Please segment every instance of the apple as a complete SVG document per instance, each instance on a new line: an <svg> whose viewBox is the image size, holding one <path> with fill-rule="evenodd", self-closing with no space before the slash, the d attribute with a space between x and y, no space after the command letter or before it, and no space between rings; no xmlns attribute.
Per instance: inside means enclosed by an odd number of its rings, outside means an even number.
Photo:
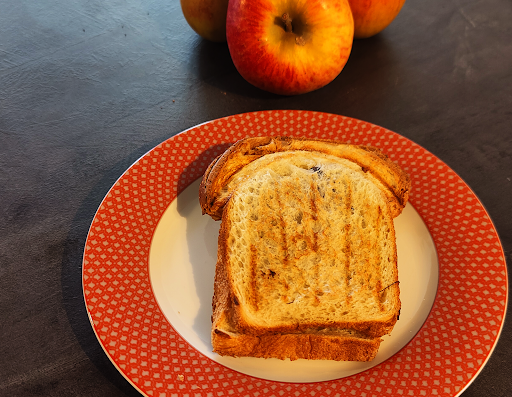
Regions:
<svg viewBox="0 0 512 397"><path fill-rule="evenodd" d="M354 38L368 38L382 31L396 18L406 0L349 0L353 15L354 21Z"/></svg>
<svg viewBox="0 0 512 397"><path fill-rule="evenodd" d="M226 28L227 43L234 65L243 78L258 88L281 95L293 95L305 93L321 88L336 78L344 67L349 57L353 42L353 19L348 0L298 0L294 1L272 0L230 0L227 13Z"/></svg>
<svg viewBox="0 0 512 397"><path fill-rule="evenodd" d="M182 10L184 17L193 30L202 37L213 42L222 42L226 41L226 17L229 0L180 0Z"/></svg>

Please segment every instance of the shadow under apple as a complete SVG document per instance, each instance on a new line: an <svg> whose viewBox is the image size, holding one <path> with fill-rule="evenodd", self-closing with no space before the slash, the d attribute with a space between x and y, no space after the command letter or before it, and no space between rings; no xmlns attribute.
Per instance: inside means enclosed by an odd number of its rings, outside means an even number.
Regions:
<svg viewBox="0 0 512 397"><path fill-rule="evenodd" d="M317 110L329 113L339 114L341 109L344 116L353 117L382 125L390 119L390 101L396 101L396 97L400 91L400 87L407 82L408 72L404 70L402 57L406 54L400 54L393 42L388 39L385 34L379 34L367 39L358 39L354 40L350 57L344 68L334 81L317 91L311 93L311 110Z"/></svg>
<svg viewBox="0 0 512 397"><path fill-rule="evenodd" d="M391 69L397 67L399 55L395 50L393 43L388 40L384 34L379 34L370 38L364 39L355 39L352 48L351 54L346 66L342 72L345 77L352 77L350 81L358 80L362 78L371 78L376 81L385 81L386 76L393 74Z"/></svg>
<svg viewBox="0 0 512 397"><path fill-rule="evenodd" d="M204 39L198 38L197 42L189 59L188 64L191 71L201 80L217 88L222 91L261 100L282 98L282 96L267 92L255 87L244 79L237 70L232 60L227 43L215 43Z"/></svg>
<svg viewBox="0 0 512 397"><path fill-rule="evenodd" d="M273 107L280 108L279 104L274 101L285 98L287 103L285 107L290 108L303 107L303 100L295 107L293 98L301 98L305 95L312 95L308 110L317 110L315 106L320 106L323 111L329 112L330 102L334 111L339 108L339 104L346 102L345 108L361 101L371 100L376 94L385 94L389 87L391 77L404 72L400 69L401 59L404 55L400 55L385 34L381 33L370 38L354 40L349 60L341 72L332 82L321 88L310 93L294 96L286 96L274 94L257 88L245 80L237 70L232 60L227 43L215 43L198 37L191 49L191 53L187 63L189 70L193 73L202 81L222 91L254 99L273 101ZM379 106L379 100L371 102L374 106ZM367 90L368 85L372 87L371 91ZM315 94L321 95L317 100ZM324 100L329 97L329 101Z"/></svg>

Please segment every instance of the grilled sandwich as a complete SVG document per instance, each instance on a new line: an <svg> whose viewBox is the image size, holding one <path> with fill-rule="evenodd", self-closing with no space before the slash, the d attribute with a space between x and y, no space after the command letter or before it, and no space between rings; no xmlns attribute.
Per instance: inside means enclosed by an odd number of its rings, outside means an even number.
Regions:
<svg viewBox="0 0 512 397"><path fill-rule="evenodd" d="M408 199L410 180L406 173L377 149L334 142L280 137L261 138L248 138L238 142L212 163L205 173L200 188L200 203L204 213L222 221L218 241L218 254L214 286L212 325L212 343L214 351L222 355L238 356L366 361L374 359L384 335L390 333L399 316L400 306L396 248L393 220L402 210Z"/></svg>

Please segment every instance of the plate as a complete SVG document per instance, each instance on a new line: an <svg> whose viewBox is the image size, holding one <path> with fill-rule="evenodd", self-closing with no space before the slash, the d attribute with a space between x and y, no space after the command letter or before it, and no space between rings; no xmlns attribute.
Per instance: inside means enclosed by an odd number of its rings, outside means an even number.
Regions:
<svg viewBox="0 0 512 397"><path fill-rule="evenodd" d="M108 357L131 384L146 396L244 395L251 396L400 395L458 396L478 374L494 349L502 327L507 304L508 288L505 259L496 231L485 209L471 190L449 167L429 152L404 137L373 124L337 115L304 111L264 111L231 116L206 123L183 132L158 145L129 168L114 185L103 200L94 218L87 238L83 260L83 292L92 327ZM211 353L208 338L214 263L218 224L198 215L197 183L210 161L243 136L284 135L330 139L379 147L410 174L413 186L409 203L401 216L396 219L399 268L404 311L391 336L385 339L376 359L370 363L343 363L223 358Z"/></svg>

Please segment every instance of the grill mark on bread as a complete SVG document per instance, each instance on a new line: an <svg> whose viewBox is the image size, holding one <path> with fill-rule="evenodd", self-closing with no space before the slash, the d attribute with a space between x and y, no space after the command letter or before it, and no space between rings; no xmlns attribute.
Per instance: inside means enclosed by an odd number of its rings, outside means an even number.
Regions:
<svg viewBox="0 0 512 397"><path fill-rule="evenodd" d="M346 303L348 307L351 301L351 295L349 295L350 288L351 274L351 268L350 263L352 255L351 252L351 239L350 235L351 229L351 224L349 221L344 227L344 232L345 244L343 250L345 255L346 289L347 292L346 297ZM346 191L346 196L345 203L346 207L345 211L348 215L351 213L352 203L352 191L351 187L350 182L345 179L344 182L347 188Z"/></svg>
<svg viewBox="0 0 512 397"><path fill-rule="evenodd" d="M298 266L298 262L301 257L308 254L308 249L295 249L293 254L289 253L293 251L290 247L295 246L301 241L304 241L307 246L311 243L308 237L298 231L299 225L302 225L302 220L304 215L302 207L299 211L299 215L295 215L289 224L295 225L291 229L291 234L286 234L287 242L287 263L289 266L289 271L294 273L294 285L303 285L306 281L302 269ZM289 202L293 202L302 203L304 196L298 193L300 190L296 189L294 185L290 182L286 182L279 185L286 193L288 203ZM289 286L285 280L284 285L287 290ZM287 302L288 304L293 303L294 299L292 302Z"/></svg>
<svg viewBox="0 0 512 397"><path fill-rule="evenodd" d="M282 262L283 268L287 270L289 262L288 247L288 242L286 229L287 227L282 211L278 211L279 221L279 225L281 241L281 247L283 255ZM283 208L283 204L281 199L279 187L275 191L275 199L279 209ZM282 284L287 293L289 290L289 286L285 280L283 280ZM289 298L287 294L282 294L281 298L284 302L288 302Z"/></svg>
<svg viewBox="0 0 512 397"><path fill-rule="evenodd" d="M344 256L345 275L346 273L345 282L346 300L346 304L349 305L350 303L351 297L349 294L350 282L351 278L350 273L350 261L351 255L350 232L351 226L350 223L345 225L343 229L344 231L344 239L345 243L343 248Z"/></svg>
<svg viewBox="0 0 512 397"><path fill-rule="evenodd" d="M318 186L313 178L310 184L310 198L311 216L313 221L312 240L312 245L311 250L315 253L313 271L316 276L314 279L315 286L311 286L313 293L314 300L313 301L313 305L316 306L320 304L320 301L317 295L318 290L319 274L319 270L320 262L317 255L319 250L318 241L318 232L314 230L316 226L318 219L318 208L316 202L317 197L318 193Z"/></svg>
<svg viewBox="0 0 512 397"><path fill-rule="evenodd" d="M282 211L277 211L279 218L279 226L281 238L281 247L283 251L283 258L282 262L284 268L287 268L289 260L288 255L288 245L286 229L286 223ZM277 203L279 209L283 208L281 199L279 189L275 189L275 199Z"/></svg>
<svg viewBox="0 0 512 397"><path fill-rule="evenodd" d="M259 297L257 285L256 267L257 265L257 249L252 243L250 246L250 270L251 274L250 281L250 294L251 302L253 306L255 311L259 311L259 304L258 306Z"/></svg>
<svg viewBox="0 0 512 397"><path fill-rule="evenodd" d="M313 225L315 226L318 219L318 209L316 203L316 196L317 188L315 184L314 180L312 180L310 185L311 191L310 199L311 215L313 221ZM312 241L312 249L316 254L318 251L318 237L317 233L313 230Z"/></svg>
<svg viewBox="0 0 512 397"><path fill-rule="evenodd" d="M377 264L375 271L377 279L378 280L377 285L374 290L374 294L377 304L378 302L380 312L384 312L385 309L383 303L380 298L380 292L382 288L382 282L381 284L382 276L382 266L381 264L382 258L380 254L381 250L372 250L378 252L378 255L374 263ZM377 234L374 244L379 244L381 239L381 226L383 218L382 210L380 206L377 206L377 210L376 227L375 229Z"/></svg>

